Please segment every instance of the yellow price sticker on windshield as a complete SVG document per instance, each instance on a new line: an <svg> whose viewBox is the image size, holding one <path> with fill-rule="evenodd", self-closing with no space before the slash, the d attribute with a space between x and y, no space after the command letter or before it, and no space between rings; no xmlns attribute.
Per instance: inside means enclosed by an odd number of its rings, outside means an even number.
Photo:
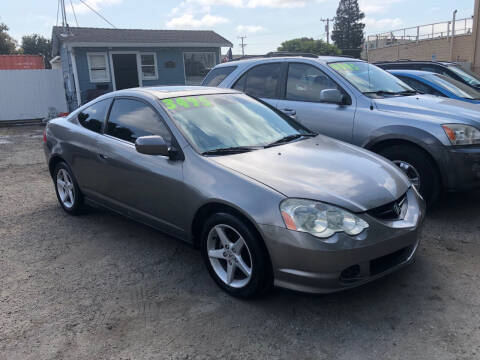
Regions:
<svg viewBox="0 0 480 360"><path fill-rule="evenodd" d="M173 98L163 99L162 102L168 110L176 111L185 109L203 107L211 107L212 103L202 96L188 96L190 97L185 97Z"/></svg>

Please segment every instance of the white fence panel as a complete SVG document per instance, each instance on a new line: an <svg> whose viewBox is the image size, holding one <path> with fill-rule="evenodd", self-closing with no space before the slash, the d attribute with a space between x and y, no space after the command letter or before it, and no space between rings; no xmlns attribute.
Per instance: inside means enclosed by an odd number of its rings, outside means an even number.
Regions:
<svg viewBox="0 0 480 360"><path fill-rule="evenodd" d="M61 70L44 70L0 70L0 121L37 119L46 117L49 113L49 108L54 108L59 112L67 112L67 106Z"/></svg>

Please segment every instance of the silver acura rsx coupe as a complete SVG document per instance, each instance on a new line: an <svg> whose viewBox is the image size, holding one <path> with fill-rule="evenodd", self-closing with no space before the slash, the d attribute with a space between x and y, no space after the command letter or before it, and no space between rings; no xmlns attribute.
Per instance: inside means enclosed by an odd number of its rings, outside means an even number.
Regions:
<svg viewBox="0 0 480 360"><path fill-rule="evenodd" d="M218 285L232 295L245 298L264 293L274 285L301 291L317 293L332 292L356 286L385 275L411 262L418 246L418 235L424 216L424 201L402 172L388 160L355 146L313 133L269 105L234 90L200 87L158 87L123 90L107 94L81 107L66 117L54 119L47 124L44 137L45 154L60 205L67 213L78 214L86 203L111 209L199 247L209 272Z"/></svg>

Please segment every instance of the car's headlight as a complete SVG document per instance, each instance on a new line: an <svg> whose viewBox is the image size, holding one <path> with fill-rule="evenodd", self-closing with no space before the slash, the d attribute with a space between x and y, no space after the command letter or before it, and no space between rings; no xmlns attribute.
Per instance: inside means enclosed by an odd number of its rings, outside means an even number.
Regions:
<svg viewBox="0 0 480 360"><path fill-rule="evenodd" d="M450 141L452 145L465 145L480 144L480 130L479 130L472 126L463 124L443 124L442 127Z"/></svg>
<svg viewBox="0 0 480 360"><path fill-rule="evenodd" d="M365 229L369 227L368 223L351 213L340 208L312 200L298 199L285 199L280 205L281 214L288 229L302 232L306 232L320 238L327 238L338 232L345 232L346 234L354 236L359 234Z"/></svg>

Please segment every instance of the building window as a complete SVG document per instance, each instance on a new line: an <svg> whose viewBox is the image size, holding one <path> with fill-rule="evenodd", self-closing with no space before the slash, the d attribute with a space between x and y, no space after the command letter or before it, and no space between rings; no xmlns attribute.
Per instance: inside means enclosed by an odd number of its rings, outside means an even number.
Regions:
<svg viewBox="0 0 480 360"><path fill-rule="evenodd" d="M147 80L154 80L158 79L157 67L156 54L154 53L141 53L140 55L141 67L142 75L142 79Z"/></svg>
<svg viewBox="0 0 480 360"><path fill-rule="evenodd" d="M110 82L110 77L108 68L107 53L87 53L87 57L88 65L90 80L92 82Z"/></svg>
<svg viewBox="0 0 480 360"><path fill-rule="evenodd" d="M187 85L200 85L205 77L208 73L217 63L217 54L214 52L184 52L184 59L186 82Z"/></svg>

